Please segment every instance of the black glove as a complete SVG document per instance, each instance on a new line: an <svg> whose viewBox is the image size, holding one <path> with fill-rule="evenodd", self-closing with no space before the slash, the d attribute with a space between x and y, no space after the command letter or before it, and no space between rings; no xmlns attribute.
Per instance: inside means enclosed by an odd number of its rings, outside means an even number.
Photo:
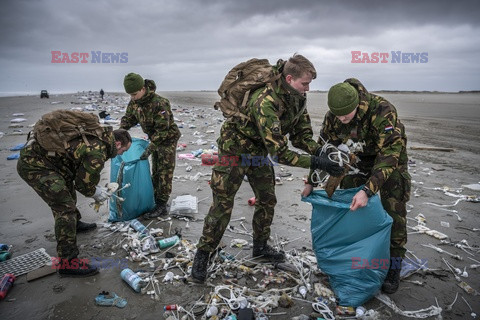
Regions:
<svg viewBox="0 0 480 320"><path fill-rule="evenodd" d="M344 168L339 166L339 164L335 162L330 160L326 154L323 154L319 156L311 156L311 164L310 168L313 170L317 169L324 170L329 174L332 176L341 176L344 172Z"/></svg>
<svg viewBox="0 0 480 320"><path fill-rule="evenodd" d="M151 152L151 148L149 148L147 147L140 157L140 160L147 160Z"/></svg>

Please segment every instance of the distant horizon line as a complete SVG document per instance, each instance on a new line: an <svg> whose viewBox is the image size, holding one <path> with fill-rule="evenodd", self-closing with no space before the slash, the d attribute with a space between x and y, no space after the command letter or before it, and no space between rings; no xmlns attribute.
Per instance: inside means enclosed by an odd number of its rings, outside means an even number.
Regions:
<svg viewBox="0 0 480 320"><path fill-rule="evenodd" d="M369 92L394 93L434 93L447 94L470 93L480 93L480 90L469 90L449 91L427 90L369 90ZM41 94L31 91L9 91L1 92L0 90L0 97L25 96L33 96ZM95 93L100 91L92 90L83 90L74 92L70 91L57 91L59 92L51 91L48 93L51 95L53 94L58 95L69 94L88 93L90 92ZM158 90L155 92L215 92L218 90ZM309 93L327 93L329 90L310 90ZM107 93L123 94L127 95L127 93L120 91L109 91L103 90Z"/></svg>

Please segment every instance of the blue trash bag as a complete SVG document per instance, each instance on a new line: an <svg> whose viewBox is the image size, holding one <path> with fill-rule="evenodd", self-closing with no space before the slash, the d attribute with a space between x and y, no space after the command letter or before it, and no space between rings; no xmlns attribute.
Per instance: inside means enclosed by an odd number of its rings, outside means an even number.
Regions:
<svg viewBox="0 0 480 320"><path fill-rule="evenodd" d="M18 144L14 146L9 149L11 151L18 151L22 149L26 146L26 143L21 143L19 144Z"/></svg>
<svg viewBox="0 0 480 320"><path fill-rule="evenodd" d="M318 267L329 276L330 285L339 300L339 305L356 307L361 305L377 294L386 276L390 262L390 238L392 219L383 208L379 196L375 195L369 199L367 206L353 211L348 210L353 197L363 186L357 188L336 190L331 199L327 195L325 190L315 190L307 197L302 199L302 201L311 203L313 207L311 223L312 243L317 259Z"/></svg>
<svg viewBox="0 0 480 320"><path fill-rule="evenodd" d="M8 156L7 155L7 160L16 160L20 158L20 153L16 153L12 154Z"/></svg>
<svg viewBox="0 0 480 320"><path fill-rule="evenodd" d="M124 187L128 182L131 186L118 192L117 195L125 199L122 203L115 197L111 197L110 202L110 208L109 221L113 222L131 220L154 208L155 204L153 186L151 178L149 161L139 159L149 143L142 139L132 138L132 144L128 151L112 159L110 177L110 181L119 183L120 188Z"/></svg>

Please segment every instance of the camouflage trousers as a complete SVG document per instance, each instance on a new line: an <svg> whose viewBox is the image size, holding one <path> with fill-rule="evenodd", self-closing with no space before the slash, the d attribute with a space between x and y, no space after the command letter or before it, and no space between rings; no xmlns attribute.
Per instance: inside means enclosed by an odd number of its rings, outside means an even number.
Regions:
<svg viewBox="0 0 480 320"><path fill-rule="evenodd" d="M252 224L254 240L265 241L269 239L271 230L270 229L274 215L274 208L277 202L275 194L275 178L273 166L269 165L259 166L244 166L228 164L223 166L218 164L213 167L210 186L213 194L213 202L205 219L202 235L197 246L199 249L210 252L214 251L220 242L231 217L234 204L234 198L243 181L244 176L247 176L250 185L254 193L256 200Z"/></svg>
<svg viewBox="0 0 480 320"><path fill-rule="evenodd" d="M390 257L404 257L406 251L405 246L407 242L406 215L407 215L406 204L410 200L411 178L407 170L395 170L381 188L380 193L381 202L385 211L392 217L393 221L391 230L390 249ZM368 177L360 175L348 175L343 180L341 184L341 188L350 188L357 187L363 184L367 181Z"/></svg>
<svg viewBox="0 0 480 320"><path fill-rule="evenodd" d="M51 165L46 157L36 157L28 153L28 147L21 152L21 157L18 161L17 166L17 171L22 179L26 181L35 191L48 205L51 209L54 217L55 225L54 227L57 244L57 253L59 258L69 259L77 257L79 252L76 242L76 229L77 221L81 219L81 215L76 206L76 192L74 186L73 180L68 180Z"/></svg>
<svg viewBox="0 0 480 320"><path fill-rule="evenodd" d="M172 184L176 158L176 140L174 144L164 145L157 150L152 151L152 180L154 191L154 195L156 203L161 202L166 203L169 199L170 195L172 191Z"/></svg>

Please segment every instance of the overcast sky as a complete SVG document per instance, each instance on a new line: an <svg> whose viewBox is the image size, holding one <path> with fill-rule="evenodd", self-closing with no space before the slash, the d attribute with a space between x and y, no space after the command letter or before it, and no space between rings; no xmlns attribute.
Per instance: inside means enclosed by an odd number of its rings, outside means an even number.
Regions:
<svg viewBox="0 0 480 320"><path fill-rule="evenodd" d="M309 58L317 69L318 77L311 83L311 90L327 90L332 85L349 77L357 77L371 90L427 90L452 91L480 89L480 1L390 1L222 0L147 0L135 2L125 0L63 1L35 0L3 0L0 22L0 92L36 92L44 88L53 93L89 90L123 91L123 76L131 71L156 81L159 91L176 90L216 90L229 69L238 63L251 58L267 58L274 64L279 58L286 59L297 52ZM352 51L359 51L371 57L373 52L388 53L387 63L352 63ZM73 53L88 53L87 63L52 63L52 51L64 52L71 58ZM123 54L129 60L124 63L92 63L92 51ZM392 63L392 51L423 54L423 63Z"/></svg>

